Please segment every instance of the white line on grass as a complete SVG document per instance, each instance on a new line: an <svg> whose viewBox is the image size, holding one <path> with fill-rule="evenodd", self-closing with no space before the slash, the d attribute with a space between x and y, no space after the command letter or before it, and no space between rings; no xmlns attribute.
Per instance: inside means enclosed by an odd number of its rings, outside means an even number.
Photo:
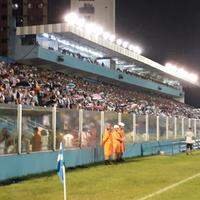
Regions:
<svg viewBox="0 0 200 200"><path fill-rule="evenodd" d="M166 192L166 191L176 187L191 180L200 176L200 173L199 173L197 174L196 174L192 176L178 182L164 188L153 193L139 199L136 200L145 200L160 194Z"/></svg>

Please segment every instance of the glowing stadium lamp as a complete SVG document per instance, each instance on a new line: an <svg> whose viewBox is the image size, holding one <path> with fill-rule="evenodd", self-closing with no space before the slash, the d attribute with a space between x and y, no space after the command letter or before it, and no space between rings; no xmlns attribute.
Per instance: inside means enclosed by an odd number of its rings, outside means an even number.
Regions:
<svg viewBox="0 0 200 200"><path fill-rule="evenodd" d="M79 19L78 15L77 14L72 12L73 13L70 13L64 16L64 21L69 23L71 25L77 24L76 23Z"/></svg>
<svg viewBox="0 0 200 200"><path fill-rule="evenodd" d="M16 2L15 4L12 4L12 8L15 10L16 10L20 7L19 6Z"/></svg>
<svg viewBox="0 0 200 200"><path fill-rule="evenodd" d="M177 66L170 63L168 63L165 65L167 68L168 72L172 74L172 73L176 73L178 69Z"/></svg>
<svg viewBox="0 0 200 200"><path fill-rule="evenodd" d="M86 20L83 18L78 18L75 23L77 25L81 28L83 28L86 24Z"/></svg>
<svg viewBox="0 0 200 200"><path fill-rule="evenodd" d="M187 79L188 75L188 72L182 68L177 70L178 76L184 79Z"/></svg>
<svg viewBox="0 0 200 200"><path fill-rule="evenodd" d="M170 63L167 63L166 62L165 67L170 68L171 66L171 64Z"/></svg>
<svg viewBox="0 0 200 200"><path fill-rule="evenodd" d="M117 45L121 46L123 42L122 39L117 39L116 44L117 42Z"/></svg>
<svg viewBox="0 0 200 200"><path fill-rule="evenodd" d="M112 34L111 34L108 39L109 39L110 42L114 42L116 40L116 36Z"/></svg>
<svg viewBox="0 0 200 200"><path fill-rule="evenodd" d="M116 38L116 36L112 34L111 34L108 32L104 32L103 35L103 39L105 40L109 40L110 42L114 42Z"/></svg>
<svg viewBox="0 0 200 200"><path fill-rule="evenodd" d="M178 72L178 69L176 65L172 65L170 70L172 70L170 71L175 73Z"/></svg>
<svg viewBox="0 0 200 200"><path fill-rule="evenodd" d="M94 32L96 36L102 35L104 31L103 29L104 28L99 25L95 24L94 25Z"/></svg>
<svg viewBox="0 0 200 200"><path fill-rule="evenodd" d="M190 74L189 75L190 81L194 83L196 83L198 80L198 76L196 74L192 73Z"/></svg>
<svg viewBox="0 0 200 200"><path fill-rule="evenodd" d="M190 73L183 68L178 68L177 66L170 63L166 63L165 65L169 74L171 74L177 77L190 82L193 83L197 83L199 78L196 74L192 73Z"/></svg>
<svg viewBox="0 0 200 200"><path fill-rule="evenodd" d="M141 54L142 53L142 49L138 46L133 46L133 51L138 54Z"/></svg>
<svg viewBox="0 0 200 200"><path fill-rule="evenodd" d="M131 51L133 51L134 47L133 45L129 45L128 49Z"/></svg>
<svg viewBox="0 0 200 200"><path fill-rule="evenodd" d="M108 40L110 36L111 35L107 32L104 32L103 34L103 38L106 40Z"/></svg>
<svg viewBox="0 0 200 200"><path fill-rule="evenodd" d="M124 48L127 48L129 44L127 41L124 41L122 45Z"/></svg>
<svg viewBox="0 0 200 200"><path fill-rule="evenodd" d="M88 23L85 25L85 29L86 33L91 34L95 33L94 32L95 27L96 28L94 23Z"/></svg>

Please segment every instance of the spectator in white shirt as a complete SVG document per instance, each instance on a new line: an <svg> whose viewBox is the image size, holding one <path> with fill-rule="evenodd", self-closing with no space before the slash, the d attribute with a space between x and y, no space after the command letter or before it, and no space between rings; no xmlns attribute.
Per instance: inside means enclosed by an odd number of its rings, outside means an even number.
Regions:
<svg viewBox="0 0 200 200"><path fill-rule="evenodd" d="M194 135L194 134L191 127L190 126L188 132L187 130L185 137L186 135L186 153L187 155L191 154L193 147L194 139L193 141Z"/></svg>

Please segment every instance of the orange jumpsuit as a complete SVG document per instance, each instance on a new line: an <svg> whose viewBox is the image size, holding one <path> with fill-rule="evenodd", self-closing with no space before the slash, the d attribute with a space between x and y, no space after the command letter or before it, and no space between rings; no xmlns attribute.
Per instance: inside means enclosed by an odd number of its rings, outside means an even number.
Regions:
<svg viewBox="0 0 200 200"><path fill-rule="evenodd" d="M119 130L113 130L113 134L112 132L113 136L113 153L116 154L120 154L121 152L121 146L122 140L121 135Z"/></svg>
<svg viewBox="0 0 200 200"><path fill-rule="evenodd" d="M113 142L112 131L107 129L106 129L104 134L103 137L104 154L105 159L109 159L110 155L111 157L113 153Z"/></svg>
<svg viewBox="0 0 200 200"><path fill-rule="evenodd" d="M119 129L121 138L122 141L120 145L121 153L124 153L125 151L125 134L124 129L120 129L120 131Z"/></svg>

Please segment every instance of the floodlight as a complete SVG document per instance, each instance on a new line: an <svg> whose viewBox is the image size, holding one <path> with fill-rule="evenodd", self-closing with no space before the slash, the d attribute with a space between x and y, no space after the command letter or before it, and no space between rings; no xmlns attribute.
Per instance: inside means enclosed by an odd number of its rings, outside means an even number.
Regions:
<svg viewBox="0 0 200 200"><path fill-rule="evenodd" d="M171 63L167 63L164 65L168 68L171 68L172 64Z"/></svg>
<svg viewBox="0 0 200 200"><path fill-rule="evenodd" d="M74 25L77 21L79 18L77 14L73 12L71 13L70 13L64 16L64 21L70 23L68 24Z"/></svg>
<svg viewBox="0 0 200 200"><path fill-rule="evenodd" d="M95 23L93 28L95 28L93 30L96 36L102 35L103 33L103 27L99 26L101 25L96 24Z"/></svg>
<svg viewBox="0 0 200 200"><path fill-rule="evenodd" d="M16 2L15 4L12 4L12 8L15 10L16 10L20 7L19 6Z"/></svg>
<svg viewBox="0 0 200 200"><path fill-rule="evenodd" d="M133 51L138 54L141 54L142 53L142 49L138 46L133 46Z"/></svg>
<svg viewBox="0 0 200 200"><path fill-rule="evenodd" d="M170 63L168 63L165 65L167 68L167 70L171 73L177 72L178 69L177 66Z"/></svg>
<svg viewBox="0 0 200 200"><path fill-rule="evenodd" d="M132 51L134 48L135 47L131 44L132 45L129 45L128 49Z"/></svg>
<svg viewBox="0 0 200 200"><path fill-rule="evenodd" d="M94 32L95 25L93 24L95 23L88 23L85 25L85 29L86 33L91 34Z"/></svg>
<svg viewBox="0 0 200 200"><path fill-rule="evenodd" d="M105 40L109 39L110 35L111 37L110 33L106 32L104 32L103 37Z"/></svg>
<svg viewBox="0 0 200 200"><path fill-rule="evenodd" d="M192 83L197 83L197 82L199 78L196 74L192 73L190 73L183 68L178 68L177 66L170 63L166 63L165 65L167 68L168 73L184 80L188 81Z"/></svg>
<svg viewBox="0 0 200 200"><path fill-rule="evenodd" d="M126 41L124 41L122 45L124 48L127 48L129 43Z"/></svg>
<svg viewBox="0 0 200 200"><path fill-rule="evenodd" d="M189 73L189 78L191 82L196 83L198 80L198 76L196 74L192 73L190 75Z"/></svg>
<svg viewBox="0 0 200 200"><path fill-rule="evenodd" d="M76 25L77 25L81 28L83 28L86 24L86 20L83 18L77 18L76 23L75 21Z"/></svg>
<svg viewBox="0 0 200 200"><path fill-rule="evenodd" d="M185 69L181 68L182 69L178 69L177 72L178 76L182 77L183 79L187 79L188 77L188 73Z"/></svg>
<svg viewBox="0 0 200 200"><path fill-rule="evenodd" d="M114 42L116 40L116 36L112 34L109 36L109 41Z"/></svg>
<svg viewBox="0 0 200 200"><path fill-rule="evenodd" d="M121 46L123 42L122 39L117 39L116 43L117 41L117 45Z"/></svg>

